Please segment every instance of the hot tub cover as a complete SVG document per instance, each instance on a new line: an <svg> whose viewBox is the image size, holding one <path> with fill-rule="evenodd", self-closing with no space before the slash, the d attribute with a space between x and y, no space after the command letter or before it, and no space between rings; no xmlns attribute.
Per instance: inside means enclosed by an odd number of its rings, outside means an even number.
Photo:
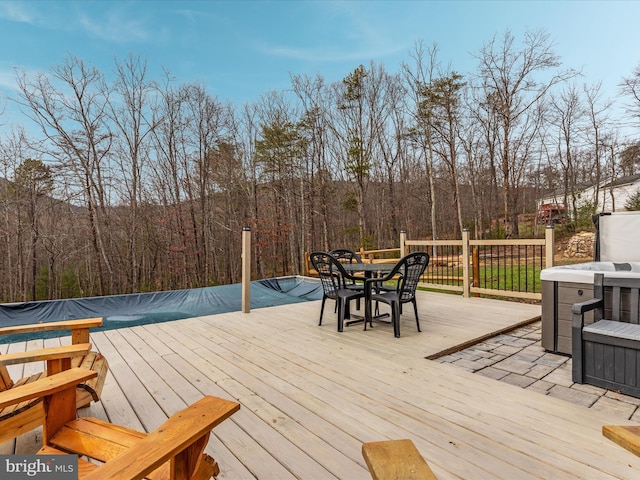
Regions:
<svg viewBox="0 0 640 480"><path fill-rule="evenodd" d="M636 211L625 211L623 212L605 212L594 216L593 219L596 229L596 234L594 254L594 260L604 262L640 262L640 244L637 239L640 238L640 212Z"/></svg>
<svg viewBox="0 0 640 480"><path fill-rule="evenodd" d="M625 277L632 276L640 276L640 262L586 262L584 263L556 266L541 270L540 275L541 280L546 281L560 281L578 283L584 283L593 284L594 273L604 273L609 276Z"/></svg>
<svg viewBox="0 0 640 480"><path fill-rule="evenodd" d="M556 281L593 284L593 273L598 272L604 273L609 276L640 276L640 244L638 240L640 236L640 212L636 211L604 212L593 216L593 221L596 228L596 234L594 252L594 261L579 264L556 266L541 270L540 277L542 281Z"/></svg>

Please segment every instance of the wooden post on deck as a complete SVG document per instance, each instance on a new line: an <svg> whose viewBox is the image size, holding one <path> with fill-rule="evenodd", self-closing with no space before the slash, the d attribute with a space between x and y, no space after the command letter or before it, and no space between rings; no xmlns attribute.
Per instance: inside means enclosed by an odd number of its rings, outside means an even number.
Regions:
<svg viewBox="0 0 640 480"><path fill-rule="evenodd" d="M467 298L470 297L470 280L471 270L470 266L471 262L470 255L470 233L468 229L463 229L462 234L462 249L463 271L463 297Z"/></svg>
<svg viewBox="0 0 640 480"><path fill-rule="evenodd" d="M250 313L250 293L251 271L251 228L245 226L242 230L242 313Z"/></svg>
<svg viewBox="0 0 640 480"><path fill-rule="evenodd" d="M400 233L400 258L403 258L408 253L406 249L407 231L405 230L401 230Z"/></svg>
<svg viewBox="0 0 640 480"><path fill-rule="evenodd" d="M554 236L554 229L553 225L548 225L545 229L545 268L549 268L554 266L554 245L555 241Z"/></svg>

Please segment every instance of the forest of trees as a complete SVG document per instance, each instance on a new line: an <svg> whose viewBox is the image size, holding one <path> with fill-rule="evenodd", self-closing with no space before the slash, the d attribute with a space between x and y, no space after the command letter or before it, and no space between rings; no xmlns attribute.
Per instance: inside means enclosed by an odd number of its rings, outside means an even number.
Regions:
<svg viewBox="0 0 640 480"><path fill-rule="evenodd" d="M517 237L520 233L519 214L534 211L536 197L554 191L570 206L580 186L639 172L640 142L620 132L637 132L640 125L640 65L621 80L618 98L604 98L599 84L585 85L579 72L562 66L545 31L529 31L519 40L508 31L491 39L475 52L477 71L463 75L438 57L438 48L417 43L396 74L373 62L355 67L342 81L327 84L321 75L292 75L289 90L266 92L253 103L239 106L221 102L200 84L178 82L168 71L162 79L150 78L146 61L135 54L114 63L114 72L104 72L71 55L45 73L17 72L18 94L6 101L18 103L29 125L8 125L0 118L0 302L115 294L208 286L240 281L241 227L252 227L255 278L304 273L304 252L341 247L387 248L397 246L401 229L408 230L410 238L459 238L461 229L468 228L474 237ZM622 105L626 114L614 113Z"/></svg>

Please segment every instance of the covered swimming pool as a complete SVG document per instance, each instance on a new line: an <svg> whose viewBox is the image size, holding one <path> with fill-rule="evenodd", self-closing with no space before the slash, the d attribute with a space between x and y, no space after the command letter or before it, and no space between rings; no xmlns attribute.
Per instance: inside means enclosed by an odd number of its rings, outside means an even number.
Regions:
<svg viewBox="0 0 640 480"><path fill-rule="evenodd" d="M242 285L237 284L191 289L120 295L5 304L0 304L0 327L85 318L100 317L104 319L103 326L98 330L107 330L122 327L127 327L237 311L241 311L241 299ZM252 281L250 305L253 309L290 304L321 299L323 293L321 284L317 279L298 276L289 276ZM2 338L3 342L25 340L24 335L20 336L16 335L11 338Z"/></svg>

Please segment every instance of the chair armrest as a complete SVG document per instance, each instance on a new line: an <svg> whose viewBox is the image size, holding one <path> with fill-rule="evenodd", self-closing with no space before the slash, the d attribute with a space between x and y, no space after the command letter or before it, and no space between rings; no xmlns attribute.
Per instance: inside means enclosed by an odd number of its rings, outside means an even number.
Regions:
<svg viewBox="0 0 640 480"><path fill-rule="evenodd" d="M0 335L5 335L36 332L58 330L73 330L83 328L100 327L104 320L100 317L96 318L92 318L54 322L48 322L23 325L11 326L0 328Z"/></svg>
<svg viewBox="0 0 640 480"><path fill-rule="evenodd" d="M204 440L202 447L206 446L206 439L213 428L239 410L240 406L238 403L211 396L207 396L202 399L170 417L164 424L116 458L110 460L90 474L84 477L83 480L126 480L142 478L172 458L184 452L191 446L200 440Z"/></svg>
<svg viewBox="0 0 640 480"><path fill-rule="evenodd" d="M56 322L48 322L25 325L13 326L0 328L0 335L6 335L37 332L61 330L70 330L73 344L89 342L90 327L98 327L102 325L103 320L100 316L95 318L91 318L75 320L71 320Z"/></svg>
<svg viewBox="0 0 640 480"><path fill-rule="evenodd" d="M38 380L0 392L0 408L2 408L35 398L51 395L75 386L97 376L97 372L81 368L71 368L71 369L49 376L44 377Z"/></svg>
<svg viewBox="0 0 640 480"><path fill-rule="evenodd" d="M91 344L85 343L59 347L52 347L31 351L11 353L0 355L0 365L8 365L32 362L41 361L61 359L87 355L91 349Z"/></svg>
<svg viewBox="0 0 640 480"><path fill-rule="evenodd" d="M640 456L640 426L634 425L604 425L602 428L602 432L603 436L611 440L626 449L638 456Z"/></svg>
<svg viewBox="0 0 640 480"><path fill-rule="evenodd" d="M594 310L599 307L603 307L604 303L603 299L598 298L594 298L583 302L572 304L572 313L581 315L588 311Z"/></svg>
<svg viewBox="0 0 640 480"><path fill-rule="evenodd" d="M361 276L357 276L353 274L348 271L344 270L341 274L341 275L343 279L347 279L353 281L358 281L362 282L366 279L365 278Z"/></svg>
<svg viewBox="0 0 640 480"><path fill-rule="evenodd" d="M573 312L572 327L574 329L581 329L584 324L584 314L589 311L594 310L597 308L602 308L604 305L604 300L599 298L594 298L584 302L576 303L572 305L572 314Z"/></svg>
<svg viewBox="0 0 640 480"><path fill-rule="evenodd" d="M378 283L380 283L384 280L381 278L367 278L364 283L365 285L365 290L370 291L368 290L373 290L373 286Z"/></svg>
<svg viewBox="0 0 640 480"><path fill-rule="evenodd" d="M389 274L383 277L373 278L366 279L365 284L365 289L367 290L371 289L372 291L375 284L383 284L384 282L395 281L395 289L397 290L399 286L399 282L403 279L402 275L397 276L397 272L393 275Z"/></svg>
<svg viewBox="0 0 640 480"><path fill-rule="evenodd" d="M362 453L373 480L387 480L391 479L404 480L418 479L425 480L437 480L437 478L412 441L408 439L394 440L364 443L362 447Z"/></svg>

